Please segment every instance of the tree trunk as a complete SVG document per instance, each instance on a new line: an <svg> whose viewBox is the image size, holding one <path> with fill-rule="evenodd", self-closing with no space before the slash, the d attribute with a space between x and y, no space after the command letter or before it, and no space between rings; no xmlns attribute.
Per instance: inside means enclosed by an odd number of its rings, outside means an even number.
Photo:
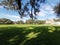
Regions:
<svg viewBox="0 0 60 45"><path fill-rule="evenodd" d="M31 9L31 14L32 24L34 24L34 23L33 12L32 14L33 10L33 6Z"/></svg>

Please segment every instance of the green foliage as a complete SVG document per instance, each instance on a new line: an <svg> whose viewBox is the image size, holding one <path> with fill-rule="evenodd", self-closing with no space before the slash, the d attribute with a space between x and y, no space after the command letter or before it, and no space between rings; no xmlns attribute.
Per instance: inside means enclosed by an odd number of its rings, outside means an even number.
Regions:
<svg viewBox="0 0 60 45"><path fill-rule="evenodd" d="M0 45L60 45L60 26L40 26L36 25L38 26L34 25L35 26L29 25L0 25ZM52 32L48 32L51 30L52 30ZM34 29L29 29L31 28L33 28ZM29 27L30 27L30 28L29 28Z"/></svg>
<svg viewBox="0 0 60 45"><path fill-rule="evenodd" d="M60 22L60 18L56 19L53 20L56 22Z"/></svg>
<svg viewBox="0 0 60 45"><path fill-rule="evenodd" d="M26 19L26 24L34 24L32 23L37 24L45 24L45 20L36 20L28 19L27 21Z"/></svg>
<svg viewBox="0 0 60 45"><path fill-rule="evenodd" d="M17 21L16 24L23 24L25 23L21 20L19 21Z"/></svg>
<svg viewBox="0 0 60 45"><path fill-rule="evenodd" d="M0 24L14 24L12 23L14 22L9 19L4 18L0 18Z"/></svg>
<svg viewBox="0 0 60 45"><path fill-rule="evenodd" d="M45 24L45 20L36 20L36 24Z"/></svg>
<svg viewBox="0 0 60 45"><path fill-rule="evenodd" d="M30 19L28 20L26 20L26 24L33 24L34 22L33 21L35 20Z"/></svg>

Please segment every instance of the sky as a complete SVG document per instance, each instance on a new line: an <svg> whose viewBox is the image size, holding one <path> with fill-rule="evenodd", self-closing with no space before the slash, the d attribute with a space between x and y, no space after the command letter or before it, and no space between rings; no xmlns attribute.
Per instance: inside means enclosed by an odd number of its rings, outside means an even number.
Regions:
<svg viewBox="0 0 60 45"><path fill-rule="evenodd" d="M52 19L56 18L56 15L54 11L53 10L54 6L56 6L59 2L60 4L60 0L45 0L47 1L43 4L41 4L40 11L40 12L36 14L38 14L37 19L40 20ZM0 6L0 18L5 18L15 21L21 20L26 21L28 18L29 20L29 17L25 17L22 19L20 18L18 12L13 10L7 10L2 7L4 6ZM26 2L26 0L23 0L23 2Z"/></svg>

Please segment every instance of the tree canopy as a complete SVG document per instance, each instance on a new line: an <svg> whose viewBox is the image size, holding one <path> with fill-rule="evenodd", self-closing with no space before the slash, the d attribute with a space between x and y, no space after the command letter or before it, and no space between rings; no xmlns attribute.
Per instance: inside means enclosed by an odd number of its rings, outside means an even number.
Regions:
<svg viewBox="0 0 60 45"><path fill-rule="evenodd" d="M9 9L12 10L17 10L21 18L26 16L30 16L29 17L33 19L31 20L36 19L37 15L38 15L37 12L40 12L40 7L41 3L45 3L46 0L26 0L26 2L25 2L22 0L3 0L0 4L0 5L4 5L4 8L8 9L9 11ZM57 15L57 17L60 17L60 3L56 6L55 6L54 10Z"/></svg>
<svg viewBox="0 0 60 45"><path fill-rule="evenodd" d="M8 9L17 10L20 15L21 18L28 15L31 16L29 17L33 19L34 17L36 20L36 16L37 14L35 13L40 12L40 4L45 2L45 0L26 0L26 3L23 2L23 0L3 0L2 3L3 6L4 4L4 8Z"/></svg>
<svg viewBox="0 0 60 45"><path fill-rule="evenodd" d="M57 17L60 17L60 2L59 4L55 6L54 10L57 15Z"/></svg>

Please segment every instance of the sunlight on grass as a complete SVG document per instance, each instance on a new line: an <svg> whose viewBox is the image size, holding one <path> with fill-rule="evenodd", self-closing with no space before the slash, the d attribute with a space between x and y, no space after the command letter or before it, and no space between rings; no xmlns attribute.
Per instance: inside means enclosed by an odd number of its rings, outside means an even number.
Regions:
<svg viewBox="0 0 60 45"><path fill-rule="evenodd" d="M8 40L10 41L8 42L11 42L15 41L19 39L18 37L20 36L17 35L12 38Z"/></svg>
<svg viewBox="0 0 60 45"><path fill-rule="evenodd" d="M41 32L36 33L33 32L29 33L26 37L29 39L36 38L40 33Z"/></svg>
<svg viewBox="0 0 60 45"><path fill-rule="evenodd" d="M3 45L20 45L18 44L23 45L36 45L34 44L41 45L52 45L52 44L53 42L53 44L54 45L55 44L59 44L60 45L60 35L59 37L60 31L60 26L53 26L39 25L28 25L22 24L24 25L0 25L0 38L1 36L0 41L1 41L0 44ZM51 44L50 42L51 42L52 42ZM2 43L1 44L1 42L2 42ZM56 43L54 43L54 42L55 42Z"/></svg>
<svg viewBox="0 0 60 45"><path fill-rule="evenodd" d="M48 32L54 32L55 31L55 27L51 26L49 27L48 28Z"/></svg>
<svg viewBox="0 0 60 45"><path fill-rule="evenodd" d="M26 27L26 30L33 30L35 28L31 26L28 27Z"/></svg>
<svg viewBox="0 0 60 45"><path fill-rule="evenodd" d="M32 39L38 37L38 36L40 33L41 32L35 33L36 32L32 32L30 33L25 37L28 38L24 40L20 45L24 45L25 41L26 43L27 41Z"/></svg>
<svg viewBox="0 0 60 45"><path fill-rule="evenodd" d="M36 26L34 27L43 26L60 26L58 25L49 25L41 24L39 25L35 24L37 25L33 24L34 25L30 24L13 24L11 25L0 25L0 27L27 27ZM31 29L31 28L30 27L30 29Z"/></svg>
<svg viewBox="0 0 60 45"><path fill-rule="evenodd" d="M33 29L33 27L29 27L29 29Z"/></svg>

